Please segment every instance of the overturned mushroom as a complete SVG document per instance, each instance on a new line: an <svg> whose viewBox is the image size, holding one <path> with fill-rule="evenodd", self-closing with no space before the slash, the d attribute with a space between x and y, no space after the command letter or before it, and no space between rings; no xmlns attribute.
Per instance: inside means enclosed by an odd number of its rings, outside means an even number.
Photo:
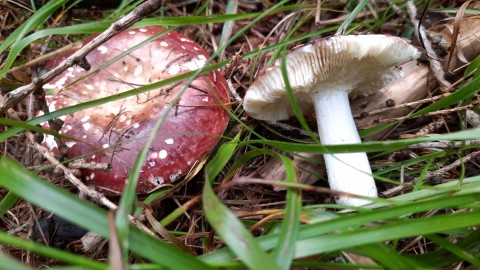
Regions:
<svg viewBox="0 0 480 270"><path fill-rule="evenodd" d="M109 193L117 193L122 191L137 155L154 125L185 86L185 81L80 111L62 117L64 124L59 133L76 138L80 141L62 141L67 150L69 159L85 155L88 162L106 163L111 164L111 170L82 170L82 176L87 183ZM222 103L228 102L227 84L220 72L214 71L200 76L194 80L165 118L159 130L143 165L137 189L138 193L146 193L164 184L172 183L188 172L195 163L206 155L218 141L230 118ZM70 86L66 86L87 73L80 67L72 67L43 87L54 90L55 95L47 98L51 111L122 92L204 67L209 56L199 45L183 35L172 31L152 41L128 54L104 69ZM146 27L124 31L90 53L86 59L93 69L110 60L130 48L165 29L159 27ZM45 136L44 142L54 151L58 151L58 147L51 136ZM53 66L63 58L53 60L48 65ZM86 42L94 38L92 35Z"/></svg>
<svg viewBox="0 0 480 270"><path fill-rule="evenodd" d="M287 55L286 66L289 80L297 102L304 113L311 113L315 110L320 140L323 145L342 144L352 144L361 142L353 120L349 104L348 95L367 95L376 91L400 77L400 71L392 67L420 57L418 50L401 38L379 35L358 35L356 36L337 36L320 40L314 43L297 49ZM246 94L243 105L247 113L254 118L271 122L287 119L294 114L290 105L280 67L281 62L277 61L274 67L270 68L254 82ZM377 191L366 153L324 154L330 188L334 190L369 197L377 197ZM364 205L370 201L348 197L340 197L337 202L348 205Z"/></svg>

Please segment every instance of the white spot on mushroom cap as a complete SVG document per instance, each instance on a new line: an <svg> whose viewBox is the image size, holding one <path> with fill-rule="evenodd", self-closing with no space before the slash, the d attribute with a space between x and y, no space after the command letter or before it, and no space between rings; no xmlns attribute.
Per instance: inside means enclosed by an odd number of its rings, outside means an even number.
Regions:
<svg viewBox="0 0 480 270"><path fill-rule="evenodd" d="M109 147L110 145L107 143L106 143L101 146L105 149Z"/></svg>
<svg viewBox="0 0 480 270"><path fill-rule="evenodd" d="M131 36L132 35L136 34L136 31L131 30L128 32Z"/></svg>
<svg viewBox="0 0 480 270"><path fill-rule="evenodd" d="M126 117L123 113L119 118L118 121L121 122L125 122L127 119L127 115Z"/></svg>
<svg viewBox="0 0 480 270"><path fill-rule="evenodd" d="M51 112L56 110L56 102L57 104L56 100L54 100L49 104L48 105L49 111L51 111Z"/></svg>
<svg viewBox="0 0 480 270"><path fill-rule="evenodd" d="M143 70L143 67L140 65L139 65L134 68L134 72L133 74L134 76L138 76L142 74Z"/></svg>
<svg viewBox="0 0 480 270"><path fill-rule="evenodd" d="M73 147L76 143L77 142L68 141L70 142L66 142L65 145L69 148Z"/></svg>
<svg viewBox="0 0 480 270"><path fill-rule="evenodd" d="M188 39L183 37L179 39L181 40L179 41L186 42L192 42Z"/></svg>
<svg viewBox="0 0 480 270"><path fill-rule="evenodd" d="M49 148L51 150L58 147L58 146L55 140L55 137L51 135L47 134L45 134L43 139L42 144L46 145L48 149Z"/></svg>
<svg viewBox="0 0 480 270"><path fill-rule="evenodd" d="M180 71L181 70L179 65L171 65L168 70L168 73L172 75L177 75Z"/></svg>
<svg viewBox="0 0 480 270"><path fill-rule="evenodd" d="M89 90L93 90L94 88L92 85L88 84L86 84L85 87Z"/></svg>
<svg viewBox="0 0 480 270"><path fill-rule="evenodd" d="M173 182L179 178L181 176L182 172L181 170L178 170L177 173L171 174L169 177L170 181Z"/></svg>
<svg viewBox="0 0 480 270"><path fill-rule="evenodd" d="M165 181L163 177L156 177L156 181L158 185L160 185L164 183Z"/></svg>
<svg viewBox="0 0 480 270"><path fill-rule="evenodd" d="M88 131L90 129L91 125L89 122L87 122L82 125L85 131Z"/></svg>
<svg viewBox="0 0 480 270"><path fill-rule="evenodd" d="M207 96L208 97L204 97L202 100L202 101L207 102L209 101L209 97Z"/></svg>
<svg viewBox="0 0 480 270"><path fill-rule="evenodd" d="M165 140L165 143L170 145L174 143L174 142L173 138L169 138Z"/></svg>
<svg viewBox="0 0 480 270"><path fill-rule="evenodd" d="M199 59L195 58L191 60L182 64L181 65L181 66L183 69L194 70L198 69L204 66L206 62L205 58L203 59Z"/></svg>
<svg viewBox="0 0 480 270"><path fill-rule="evenodd" d="M83 122L87 122L90 118L90 116L88 115L86 115L79 121Z"/></svg>
<svg viewBox="0 0 480 270"><path fill-rule="evenodd" d="M204 59L194 58L187 62L179 64L180 65L171 65L168 70L168 73L172 75L175 75L179 73L182 69L184 70L193 71L191 70L196 70L203 67L206 63L206 59L204 56Z"/></svg>
<svg viewBox="0 0 480 270"><path fill-rule="evenodd" d="M158 176L156 177L151 174L150 174L148 178L148 181L154 185L160 185L164 183L165 181L163 177Z"/></svg>
<svg viewBox="0 0 480 270"><path fill-rule="evenodd" d="M129 70L128 66L124 66L123 69L125 72Z"/></svg>
<svg viewBox="0 0 480 270"><path fill-rule="evenodd" d="M108 48L106 46L102 45L98 47L97 50L100 51L101 54L104 54L108 52Z"/></svg>
<svg viewBox="0 0 480 270"><path fill-rule="evenodd" d="M140 126L140 124L139 123L135 123L135 125L134 123L132 127L135 129L139 128Z"/></svg>
<svg viewBox="0 0 480 270"><path fill-rule="evenodd" d="M139 31L143 33L147 32L147 29L143 28L139 28Z"/></svg>
<svg viewBox="0 0 480 270"><path fill-rule="evenodd" d="M164 47L168 47L168 43L164 41L161 41L160 44L160 46Z"/></svg>
<svg viewBox="0 0 480 270"><path fill-rule="evenodd" d="M162 150L158 152L158 157L161 159L163 159L167 157L168 153L165 149L162 149Z"/></svg>
<svg viewBox="0 0 480 270"><path fill-rule="evenodd" d="M67 81L67 77L64 76L55 83L56 88L62 88L66 82Z"/></svg>

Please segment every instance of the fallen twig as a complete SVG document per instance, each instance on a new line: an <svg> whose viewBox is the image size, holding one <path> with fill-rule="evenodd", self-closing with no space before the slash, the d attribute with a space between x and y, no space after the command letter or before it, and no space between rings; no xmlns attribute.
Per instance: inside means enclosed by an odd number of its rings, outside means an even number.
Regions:
<svg viewBox="0 0 480 270"><path fill-rule="evenodd" d="M422 180L429 180L435 177L441 176L447 172L455 168L460 166L465 163L468 162L480 154L480 150L471 153L440 169L432 172L428 172L423 176ZM418 177L410 182L404 183L403 185L397 186L386 191L382 192L382 195L387 198L394 196L402 192L410 189L417 183L420 178Z"/></svg>
<svg viewBox="0 0 480 270"><path fill-rule="evenodd" d="M29 84L18 88L6 94L3 100L0 101L0 114L11 108L30 94L42 87L42 85L48 82L73 65L81 63L86 63L85 57L89 53L103 43L113 37L113 36L126 29L138 21L162 7L163 1L155 0L148 0L138 6L127 15L121 18L110 26L110 27L91 41L51 70L35 79Z"/></svg>

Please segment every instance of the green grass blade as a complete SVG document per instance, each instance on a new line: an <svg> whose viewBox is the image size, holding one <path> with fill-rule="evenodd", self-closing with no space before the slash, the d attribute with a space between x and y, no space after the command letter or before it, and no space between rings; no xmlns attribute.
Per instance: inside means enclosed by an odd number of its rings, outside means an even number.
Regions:
<svg viewBox="0 0 480 270"><path fill-rule="evenodd" d="M421 269L427 269L421 263L411 259L398 253L392 248L380 243L376 243L353 248L354 252L370 258L380 263L383 267L383 268L400 270Z"/></svg>
<svg viewBox="0 0 480 270"><path fill-rule="evenodd" d="M448 106L458 103L467 98L480 91L480 76L470 82L464 85L459 89L442 99L418 111L411 115L413 117L422 115L427 113L432 112L446 108Z"/></svg>
<svg viewBox="0 0 480 270"><path fill-rule="evenodd" d="M480 177L476 177L463 180L464 186L464 191L470 193L462 195L455 195L447 190L438 192L443 192L444 196L440 196L439 198L422 201L417 201L419 197L424 198L435 196L435 191L428 192L420 191L407 194L404 200L406 202L402 205L377 209L373 211L366 212L340 218L333 219L317 223L300 226L299 239L304 239L344 229L354 228L367 223L393 219L420 212L443 208L456 207L469 204L480 200ZM233 254L228 250L221 250L201 256L202 259L208 262L229 260L234 258ZM278 240L278 234L271 234L257 239L263 249L270 249L274 248ZM459 182L452 182L436 186L445 188L450 187L454 187ZM422 196L415 197L410 194L421 193ZM406 195L403 195L396 198L399 200Z"/></svg>
<svg viewBox="0 0 480 270"><path fill-rule="evenodd" d="M333 153L365 152L374 152L391 150L395 150L415 144L441 140L449 141L478 139L480 132L480 128L475 128L446 134L428 136L409 139L386 141L379 141L365 142L358 144L334 145L307 144L268 140L251 140L240 144L243 145L249 145L253 144L268 145L282 150L294 152L303 152L320 154Z"/></svg>
<svg viewBox="0 0 480 270"><path fill-rule="evenodd" d="M85 267L88 269L92 269L97 270L107 269L107 265L99 262L93 261L89 258L66 252L62 250L44 246L35 242L27 240L7 234L7 233L0 231L0 243L22 249L36 254L45 256L50 258L54 258L59 261L76 265ZM16 268L8 268L11 269L18 269ZM0 265L3 265L3 260L2 262Z"/></svg>
<svg viewBox="0 0 480 270"><path fill-rule="evenodd" d="M18 201L19 197L13 193L12 192L8 192L1 201L0 204L0 216L2 216Z"/></svg>
<svg viewBox="0 0 480 270"><path fill-rule="evenodd" d="M33 268L31 268L21 263L7 255L2 252L0 252L0 259L1 263L0 266L0 270L9 270L13 269L18 270L33 270Z"/></svg>
<svg viewBox="0 0 480 270"><path fill-rule="evenodd" d="M30 125L36 125L55 118L78 111L90 108L113 101L143 93L148 91L166 86L179 81L187 79L196 73L196 71L191 71L177 76L144 86L117 94L102 98L82 103L68 107L37 117L25 122ZM15 127L1 133L0 134L0 141L3 141L24 130L22 127ZM201 73L202 74L215 70L223 66L226 62L226 61L205 67Z"/></svg>
<svg viewBox="0 0 480 270"><path fill-rule="evenodd" d="M434 251L416 256L415 255L415 259L427 263L425 264L434 265L439 269L442 269L457 262L459 257L454 254L446 248L440 245L440 248ZM477 240L480 239L480 231L472 231L462 239L459 239L455 245L469 253L477 254L480 249L480 242Z"/></svg>
<svg viewBox="0 0 480 270"><path fill-rule="evenodd" d="M229 20L224 23L221 36L219 43L219 47L224 47L232 33L234 22L233 20ZM235 14L237 13L238 5L238 0L229 0L226 9L226 14ZM224 51L222 51L220 55L222 57L219 59L223 59Z"/></svg>
<svg viewBox="0 0 480 270"><path fill-rule="evenodd" d="M65 4L66 0L52 0L45 4L43 7L38 10L26 21L10 35L0 47L0 53L4 52L11 45L11 51L8 56L4 63L3 67L0 71L0 78L4 77L7 71L11 66L21 51L22 50L17 48L17 45L26 34L36 28L40 25L46 20L59 8L64 4Z"/></svg>
<svg viewBox="0 0 480 270"><path fill-rule="evenodd" d="M344 249L362 245L420 235L436 233L445 231L473 226L480 224L480 213L476 211L466 213L437 215L429 218L413 219L404 220L390 224L347 231L338 234L320 235L311 237L308 239L303 239L297 242L296 251L297 258L305 257L321 253Z"/></svg>
<svg viewBox="0 0 480 270"><path fill-rule="evenodd" d="M309 135L313 141L317 142L319 146L320 145L319 141L312 130L309 127L297 102L296 101L294 94L289 81L287 68L286 65L286 45L282 53L281 66L282 79L283 78L285 84L287 95L295 116Z"/></svg>
<svg viewBox="0 0 480 270"><path fill-rule="evenodd" d="M78 141L78 139L69 136L63 135L59 133L39 127L38 126L29 124L23 121L11 120L13 119L0 118L0 124L3 125L17 127L23 128L24 130L28 130L46 134L51 135L55 137L61 138L74 141Z"/></svg>
<svg viewBox="0 0 480 270"><path fill-rule="evenodd" d="M358 15L365 7L370 1L368 0L361 0L350 14L342 23L336 33L338 35L343 35L348 27Z"/></svg>
<svg viewBox="0 0 480 270"><path fill-rule="evenodd" d="M0 159L0 185L3 186L26 200L55 214L75 224L100 235L109 239L107 212L89 202L81 200L72 194L51 184L35 176L16 163L6 158ZM132 225L130 225L129 241L131 250L135 253L150 260L155 263L175 269L211 269L209 267L189 254L188 254L169 244L162 242L158 239L151 236Z"/></svg>
<svg viewBox="0 0 480 270"><path fill-rule="evenodd" d="M466 77L470 75L470 74L474 74L474 78L478 78L478 77L480 73L478 68L480 67L480 56L477 56L475 59L470 62L464 72L464 77Z"/></svg>
<svg viewBox="0 0 480 270"><path fill-rule="evenodd" d="M291 264L294 258L295 252L294 248L299 234L300 218L302 203L301 191L290 188L287 191L285 214L281 226L277 246L272 253L273 258L282 269L286 270L290 269ZM292 160L284 156L279 156L285 168L286 176L286 182L291 183L297 183L298 181L294 165Z"/></svg>
<svg viewBox="0 0 480 270"><path fill-rule="evenodd" d="M480 269L480 258L478 257L478 253L474 255L466 250L463 249L456 245L451 243L443 238L432 234L433 235L428 235L425 237L431 240L443 248L450 251L450 252L454 254L463 260L473 265L479 269Z"/></svg>
<svg viewBox="0 0 480 270"><path fill-rule="evenodd" d="M228 246L249 269L279 269L275 263L270 258L266 252L261 249L255 239L237 218L220 202L210 185L213 181L219 172L219 168L223 168L233 154L236 147L236 142L232 141L231 143L223 144L220 148L215 158L207 164L205 171L205 183L202 196L203 202L203 208L205 215L209 222L222 239Z"/></svg>

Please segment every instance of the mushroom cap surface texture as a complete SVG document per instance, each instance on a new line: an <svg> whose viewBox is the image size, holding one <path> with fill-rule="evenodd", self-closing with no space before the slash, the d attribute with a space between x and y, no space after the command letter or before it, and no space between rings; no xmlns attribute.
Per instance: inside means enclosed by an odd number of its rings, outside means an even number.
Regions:
<svg viewBox="0 0 480 270"><path fill-rule="evenodd" d="M311 44L298 48L287 54L286 59L286 67L290 84L300 108L304 114L314 113L311 96L312 88L323 90L338 89L349 92L354 96L368 95L395 81L401 77L401 71L393 67L418 58L421 53L404 39L398 37L381 35L352 35L348 36L336 36L318 40ZM281 73L281 59L279 59L260 76L250 87L245 95L243 105L246 112L254 118L271 122L288 119L293 113L287 94L284 80Z"/></svg>
<svg viewBox="0 0 480 270"><path fill-rule="evenodd" d="M98 170L82 169L82 177L88 185L96 186L99 190L111 195L122 191L138 154L159 118L165 116L161 126L143 164L137 188L138 193L147 193L165 184L170 184L184 175L217 144L229 121L229 113L222 104L228 102L227 82L218 70L198 76L186 90L166 115L166 110L182 91L189 79L173 83L163 87L76 112L60 117L64 123L59 133L78 139L80 141L69 141L62 139L68 158L76 158L84 155L87 162L106 163L111 165L111 170ZM171 31L131 52L108 66L70 86L68 85L88 73L80 67L73 66L43 87L54 90L55 96L46 96L50 111L120 93L198 69L206 65L209 57L205 50L192 40L176 32ZM130 48L164 30L160 27L145 27L123 31L90 53L86 58L93 70ZM52 136L46 135L44 142L53 152L60 151ZM52 67L73 53L73 52L48 62L47 67ZM95 35L88 38L84 44L93 39ZM48 128L48 123L42 125Z"/></svg>

